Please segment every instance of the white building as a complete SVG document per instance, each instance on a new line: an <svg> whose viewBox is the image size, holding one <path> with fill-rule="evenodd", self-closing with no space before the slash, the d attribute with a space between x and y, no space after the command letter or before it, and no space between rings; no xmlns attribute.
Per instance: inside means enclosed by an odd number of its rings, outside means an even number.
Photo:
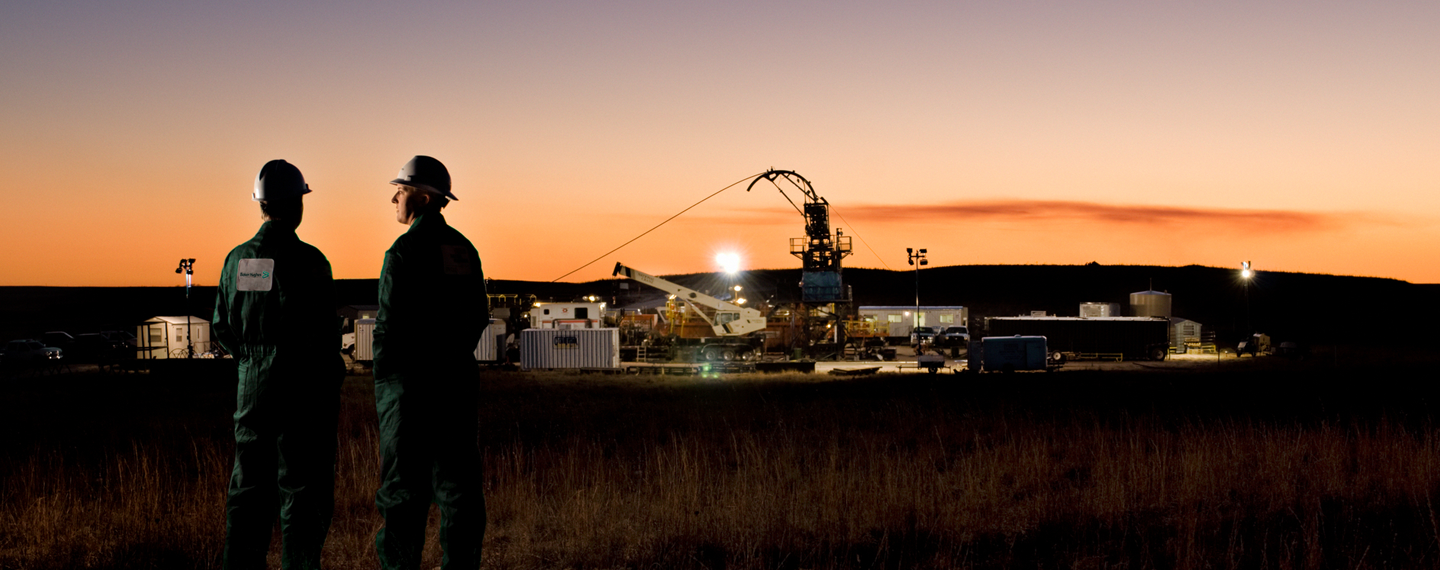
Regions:
<svg viewBox="0 0 1440 570"><path fill-rule="evenodd" d="M1107 302L1084 302L1079 305L1079 316L1086 318L1094 318L1119 317L1124 316L1119 303Z"/></svg>
<svg viewBox="0 0 1440 570"><path fill-rule="evenodd" d="M888 325L887 338L908 340L914 326L926 326L938 329L949 326L968 326L968 307L960 306L922 306L918 307L912 306L860 306L858 312L861 320L874 322L880 325Z"/></svg>
<svg viewBox="0 0 1440 570"><path fill-rule="evenodd" d="M1203 328L1202 324L1192 320L1176 317L1170 317L1170 335L1171 345L1179 352L1183 352L1189 344L1198 344L1202 342L1202 334Z"/></svg>
<svg viewBox="0 0 1440 570"><path fill-rule="evenodd" d="M606 304L601 302L558 303L540 302L533 305L529 312L531 328L546 329L583 329L602 328L604 312Z"/></svg>
<svg viewBox="0 0 1440 570"><path fill-rule="evenodd" d="M137 353L137 358L150 359L185 358L187 354L187 339L193 342L193 348L196 355L207 352L211 349L210 336L210 321L198 317L174 316L160 316L148 320L137 326L136 337L137 347L142 348ZM142 350L147 347L152 350Z"/></svg>

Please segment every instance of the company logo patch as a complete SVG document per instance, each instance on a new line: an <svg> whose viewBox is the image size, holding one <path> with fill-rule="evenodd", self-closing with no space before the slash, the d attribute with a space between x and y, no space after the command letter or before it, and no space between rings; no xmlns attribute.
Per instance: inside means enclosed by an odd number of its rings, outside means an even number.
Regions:
<svg viewBox="0 0 1440 570"><path fill-rule="evenodd" d="M247 258L239 261L236 279L236 291L270 291L273 286L274 259L265 258Z"/></svg>
<svg viewBox="0 0 1440 570"><path fill-rule="evenodd" d="M553 344L554 348L570 349L579 348L578 337L574 336L557 336L553 338Z"/></svg>

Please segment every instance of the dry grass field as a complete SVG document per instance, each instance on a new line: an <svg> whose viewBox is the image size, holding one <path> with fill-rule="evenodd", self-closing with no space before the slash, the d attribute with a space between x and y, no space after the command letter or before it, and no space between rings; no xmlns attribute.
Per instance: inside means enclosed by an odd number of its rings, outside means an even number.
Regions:
<svg viewBox="0 0 1440 570"><path fill-rule="evenodd" d="M719 379L487 372L480 404L490 525L484 550L488 568L1431 568L1440 566L1440 438L1434 418L1433 364L1409 362L1356 368L1262 359L1183 372L1060 372L1052 374L835 377L822 375L738 376ZM164 375L79 375L9 380L0 402L0 568L217 568L224 530L223 503L230 466L233 389L223 378ZM377 473L373 399L367 376L347 379L341 416L336 515L324 556L331 569L376 568L372 538L381 524L372 505ZM439 566L432 525L427 567Z"/></svg>

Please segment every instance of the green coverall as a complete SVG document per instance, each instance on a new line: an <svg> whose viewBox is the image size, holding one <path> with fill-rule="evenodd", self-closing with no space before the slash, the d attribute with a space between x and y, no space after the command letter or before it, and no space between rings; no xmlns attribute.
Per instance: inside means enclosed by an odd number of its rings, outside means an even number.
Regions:
<svg viewBox="0 0 1440 570"><path fill-rule="evenodd" d="M469 240L447 224L439 212L419 215L386 253L379 284L379 307L373 339L375 386L383 477L375 502L386 523L375 539L381 564L386 569L414 569L420 566L427 517L432 501L439 504L442 519L439 531L443 570L478 568L486 521L481 460L478 444L478 372L474 352L490 316L479 255Z"/></svg>
<svg viewBox="0 0 1440 570"><path fill-rule="evenodd" d="M212 329L215 339L238 360L237 410L234 414L236 450L226 509L227 529L223 563L226 569L264 568L276 515L280 516L282 537L282 569L319 569L321 552L332 518L339 389L344 372L331 267L321 251L299 240L292 229L267 221L251 240L233 249L226 258L218 289Z"/></svg>

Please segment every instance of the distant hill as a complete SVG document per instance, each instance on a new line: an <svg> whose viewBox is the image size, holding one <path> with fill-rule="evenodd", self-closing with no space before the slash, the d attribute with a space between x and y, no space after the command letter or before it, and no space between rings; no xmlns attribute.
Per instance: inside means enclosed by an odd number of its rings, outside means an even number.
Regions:
<svg viewBox="0 0 1440 570"><path fill-rule="evenodd" d="M1114 302L1126 307L1130 293L1152 289L1173 294L1173 315L1196 320L1228 340L1246 332L1246 289L1233 269L1208 267L1092 266L1032 265L979 265L932 267L919 271L920 304L970 306L973 327L985 316L1012 316L1041 310L1054 315L1076 315L1081 302ZM1440 285L1411 283L1392 279L1261 271L1248 286L1249 315L1253 328L1281 339L1323 344L1393 342L1396 337L1407 344L1430 343L1440 339L1433 324L1440 315ZM184 287L90 288L40 287L0 287L0 340L33 336L52 329L76 333L131 326L151 316L185 314ZM734 278L711 272L666 277L694 288L719 293L739 282L748 298L792 302L798 294L799 269L745 271ZM846 268L844 278L858 305L910 305L915 303L916 272ZM573 300L585 295L599 295L614 303L634 296L638 283L606 279L578 284L497 280L490 281L490 293L535 295L542 300ZM341 305L376 305L377 280L338 280L337 285ZM193 288L190 314L207 318L213 313L215 287ZM620 289L620 283L631 283L630 289Z"/></svg>
<svg viewBox="0 0 1440 570"><path fill-rule="evenodd" d="M1095 264L1080 266L1042 265L974 265L925 268L919 272L920 305L963 305L971 308L972 326L978 327L983 317L1026 315L1035 310L1063 316L1077 316L1080 302L1115 302L1128 309L1129 294L1151 289L1172 294L1173 315L1194 320L1232 341L1246 334L1248 288L1249 317L1254 329L1280 339L1324 344L1389 342L1398 335L1407 343L1440 341L1434 322L1440 317L1440 284L1414 284L1394 279L1283 272L1259 272L1246 287L1234 269L1197 266L1105 266ZM867 269L845 269L844 279L858 305L912 305L916 301L916 272ZM770 286L782 300L793 294L801 275L798 269L745 272L740 281L762 287ZM676 282L705 284L722 282L716 274L693 274L673 277Z"/></svg>

